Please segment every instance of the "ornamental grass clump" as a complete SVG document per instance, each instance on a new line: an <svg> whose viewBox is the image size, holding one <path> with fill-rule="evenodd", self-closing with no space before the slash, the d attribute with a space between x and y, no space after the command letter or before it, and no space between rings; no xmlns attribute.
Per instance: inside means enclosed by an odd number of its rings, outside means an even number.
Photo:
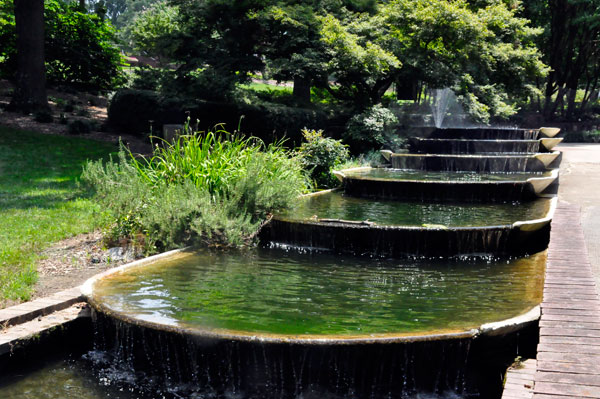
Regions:
<svg viewBox="0 0 600 399"><path fill-rule="evenodd" d="M257 231L271 212L290 206L308 186L299 159L284 148L281 142L266 145L255 137L246 138L221 130L205 132L192 132L187 124L184 133L172 142L161 141L154 147L152 156L138 158L122 146L116 160L107 163L89 162L83 170L82 181L94 188L101 203L111 214L114 220L113 226L107 233L108 241L127 240L144 248L147 253L190 245L227 246L242 246L252 244Z"/></svg>

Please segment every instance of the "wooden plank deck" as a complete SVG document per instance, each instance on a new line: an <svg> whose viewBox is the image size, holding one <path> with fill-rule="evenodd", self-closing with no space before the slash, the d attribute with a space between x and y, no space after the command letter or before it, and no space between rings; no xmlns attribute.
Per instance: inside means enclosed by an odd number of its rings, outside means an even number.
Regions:
<svg viewBox="0 0 600 399"><path fill-rule="evenodd" d="M581 217L579 207L564 203L560 203L553 218L551 235L549 247L543 298L541 306L540 335L536 359L525 360L523 369L516 370L512 368L508 370L502 399L555 399L600 398L600 300L589 260L582 229L580 223Z"/></svg>
<svg viewBox="0 0 600 399"><path fill-rule="evenodd" d="M533 387L532 399L589 398L600 398L600 301L591 268L580 222L580 214L579 207L561 203L558 207L553 219L547 266L543 301L541 305L542 313L540 321L540 339L538 347L537 363Z"/></svg>
<svg viewBox="0 0 600 399"><path fill-rule="evenodd" d="M532 398L533 394L534 376L536 372L536 359L529 359L516 366L511 366L507 372L505 384L502 399L528 399Z"/></svg>

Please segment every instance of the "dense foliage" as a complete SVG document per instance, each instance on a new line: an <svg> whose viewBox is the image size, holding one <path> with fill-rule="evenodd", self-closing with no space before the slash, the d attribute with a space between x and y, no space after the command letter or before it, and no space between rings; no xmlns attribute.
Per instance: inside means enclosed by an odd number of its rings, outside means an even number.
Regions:
<svg viewBox="0 0 600 399"><path fill-rule="evenodd" d="M299 145L302 140L301 129L306 126L317 127L327 125L327 115L315 109L294 107L271 103L263 104L252 104L215 101L193 100L183 97L173 97L146 90L123 89L116 92L109 105L108 112L109 121L112 125L130 133L143 135L149 133L152 125L154 129L158 129L164 124L178 123L186 118L186 113L194 119L199 119L202 128L211 128L218 124L224 124L227 129L240 131L247 135L255 136L268 143L286 138L288 146Z"/></svg>
<svg viewBox="0 0 600 399"><path fill-rule="evenodd" d="M305 169L309 172L312 179L317 187L326 188L331 188L340 184L330 171L349 160L349 152L346 146L339 141L328 137L323 137L323 130L303 129L302 132L305 140L298 149L298 153Z"/></svg>
<svg viewBox="0 0 600 399"><path fill-rule="evenodd" d="M115 30L97 14L90 14L81 9L78 4L62 0L45 0L45 53L47 81L52 84L68 85L78 89L93 90L108 90L122 83L121 66L121 57L118 49L115 45ZM15 29L12 0L0 0L0 40L3 44L0 50L0 76L10 78L15 74L16 65Z"/></svg>
<svg viewBox="0 0 600 399"><path fill-rule="evenodd" d="M310 87L325 88L338 100L359 110L378 104L394 82L407 86L418 84L431 88L451 87L475 118L485 121L491 116L506 117L517 111L515 100L531 98L536 92L534 82L547 72L535 44L536 36L542 31L530 27L526 19L519 17L520 8L516 2L480 1L475 5L465 0L395 0L387 2L337 2L321 1L298 3L279 0L238 2L219 0L198 3L194 0L170 0L171 4L187 11L179 15L179 32L173 36L174 56L182 62L179 72L188 74L200 70L200 74L207 74L220 83L219 93L226 97L237 83L247 81L255 71L271 72L276 79L294 80L294 95L304 102L310 101Z"/></svg>
<svg viewBox="0 0 600 399"><path fill-rule="evenodd" d="M347 124L344 139L346 142L351 143L354 148L360 148L364 152L379 149L383 147L392 148L397 147L395 141L398 140L395 130L398 120L397 118L390 110L379 105L375 105L352 117Z"/></svg>
<svg viewBox="0 0 600 399"><path fill-rule="evenodd" d="M164 0L151 5L150 7L140 12L123 30L125 37L129 39L129 45L136 50L148 55L156 56L161 64L171 59L175 50L175 46L172 38L178 31L178 25L177 21L179 11L177 7L169 6Z"/></svg>
<svg viewBox="0 0 600 399"><path fill-rule="evenodd" d="M122 148L115 163L89 162L81 179L95 189L102 204L114 217L114 226L108 235L113 239L127 239L149 252L195 244L205 244L215 246L238 246L251 243L256 232L270 212L289 206L307 187L299 159L293 156L278 143L267 145L254 138L247 139L221 131L193 133L186 124L185 132L172 143L163 142L155 147L153 156L149 158L137 158Z"/></svg>

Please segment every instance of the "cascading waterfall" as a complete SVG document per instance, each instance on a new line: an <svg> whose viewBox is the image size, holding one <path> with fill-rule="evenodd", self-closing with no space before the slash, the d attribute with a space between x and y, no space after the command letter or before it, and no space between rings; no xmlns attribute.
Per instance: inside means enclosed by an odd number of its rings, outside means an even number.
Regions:
<svg viewBox="0 0 600 399"><path fill-rule="evenodd" d="M89 358L100 369L111 363L111 378L125 378L144 385L141 389L156 392L168 392L177 397L314 398L340 399L354 397L381 399L393 397L416 398L429 391L432 398L441 393L451 394L458 398L470 397L469 388L472 370L469 358L472 338L457 339L452 341L432 341L354 346L340 345L315 345L263 344L199 339L124 323L99 313L96 316L96 352L107 355Z"/></svg>
<svg viewBox="0 0 600 399"><path fill-rule="evenodd" d="M542 172L546 170L545 166L532 155L515 155L507 156L485 155L426 154L408 155L401 154L395 155L391 158L391 164L394 169L408 169L426 171L436 171L455 172L464 171L501 173L512 172Z"/></svg>
<svg viewBox="0 0 600 399"><path fill-rule="evenodd" d="M412 138L409 142L409 146L411 153L429 154L484 154L497 155L502 154L506 155L513 154L530 154L539 152L540 144L538 140L491 140L457 139L420 138Z"/></svg>

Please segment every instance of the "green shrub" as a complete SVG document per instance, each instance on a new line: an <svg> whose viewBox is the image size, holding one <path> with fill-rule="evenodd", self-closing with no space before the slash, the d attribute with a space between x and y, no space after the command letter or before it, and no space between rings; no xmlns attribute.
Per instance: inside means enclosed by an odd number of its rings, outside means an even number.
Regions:
<svg viewBox="0 0 600 399"><path fill-rule="evenodd" d="M110 124L127 132L125 133L143 135L150 133L150 120L156 120L160 119L160 100L158 94L152 91L140 90L124 89L116 92L109 104L108 111L108 117Z"/></svg>
<svg viewBox="0 0 600 399"><path fill-rule="evenodd" d="M192 133L186 124L186 135L182 135L173 143L163 143L155 147L153 156L149 158L136 158L122 147L116 161L107 163L91 162L87 164L82 175L82 182L95 188L100 202L112 215L115 224L107 234L109 240L127 239L149 252L196 244L216 246L237 246L251 244L255 233L269 213L288 206L307 188L299 158L290 155L279 143L268 145L257 139L231 135L225 131Z"/></svg>
<svg viewBox="0 0 600 399"><path fill-rule="evenodd" d="M80 134L85 134L90 133L93 129L93 123L89 121L81 120L74 120L72 121L67 123L67 130L69 134L77 135Z"/></svg>
<svg viewBox="0 0 600 399"><path fill-rule="evenodd" d="M53 122L53 118L52 113L44 111L40 111L40 112L35 113L34 118L35 121L42 123L49 123Z"/></svg>
<svg viewBox="0 0 600 399"><path fill-rule="evenodd" d="M398 120L392 111L379 105L375 105L361 113L352 117L347 124L343 139L348 143L355 153L363 153L371 150L375 150L389 144L394 141L394 131L397 125Z"/></svg>
<svg viewBox="0 0 600 399"><path fill-rule="evenodd" d="M298 154L300 155L304 168L309 172L312 179L317 187L330 188L336 186L338 183L337 179L331 174L331 170L348 161L349 157L349 153L347 147L339 141L331 138L323 137L323 130L310 130L305 128L302 131L305 141L298 149Z"/></svg>
<svg viewBox="0 0 600 399"><path fill-rule="evenodd" d="M75 108L75 102L72 100L71 99L68 103L64 104L63 109L66 112L74 112Z"/></svg>
<svg viewBox="0 0 600 399"><path fill-rule="evenodd" d="M155 68L148 66L141 66L133 69L132 76L131 89L140 90L150 90L165 93L169 92L172 88L171 86L176 79L176 72L169 69Z"/></svg>
<svg viewBox="0 0 600 399"><path fill-rule="evenodd" d="M78 116L89 117L90 115L89 111L85 108L79 108L78 110L77 108L76 115Z"/></svg>

